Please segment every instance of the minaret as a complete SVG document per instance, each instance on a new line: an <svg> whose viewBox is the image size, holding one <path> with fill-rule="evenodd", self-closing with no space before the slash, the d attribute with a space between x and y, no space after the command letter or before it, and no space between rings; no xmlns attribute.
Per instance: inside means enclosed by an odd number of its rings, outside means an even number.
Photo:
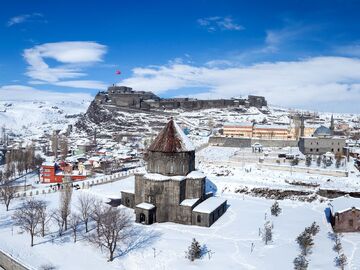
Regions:
<svg viewBox="0 0 360 270"><path fill-rule="evenodd" d="M330 129L329 127L331 134L332 137L334 134L334 119L332 114L331 118Z"/></svg>
<svg viewBox="0 0 360 270"><path fill-rule="evenodd" d="M301 124L300 125L300 138L303 137L304 137L304 134L305 126L303 113L300 117Z"/></svg>

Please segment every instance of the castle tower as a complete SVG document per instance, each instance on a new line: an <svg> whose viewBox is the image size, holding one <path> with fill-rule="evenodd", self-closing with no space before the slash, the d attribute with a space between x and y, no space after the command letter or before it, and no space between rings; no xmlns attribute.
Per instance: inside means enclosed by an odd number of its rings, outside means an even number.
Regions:
<svg viewBox="0 0 360 270"><path fill-rule="evenodd" d="M331 117L331 121L329 129L330 129L331 135L332 137L334 134L334 121L333 114Z"/></svg>

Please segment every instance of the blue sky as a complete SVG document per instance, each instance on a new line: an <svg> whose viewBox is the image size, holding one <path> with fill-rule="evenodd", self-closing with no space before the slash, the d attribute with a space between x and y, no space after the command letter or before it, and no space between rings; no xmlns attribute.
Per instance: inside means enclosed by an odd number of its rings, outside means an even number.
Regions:
<svg viewBox="0 0 360 270"><path fill-rule="evenodd" d="M217 98L257 94L264 95L272 104L316 110L358 112L357 105L360 100L360 15L360 1L255 1L98 1L93 0L85 1L12 1L4 0L1 7L0 20L0 91L18 88L27 89L31 96L31 90L95 93L113 83L125 84L140 90L151 90L163 97L176 96L189 96L201 98ZM123 72L119 77L114 74L117 68Z"/></svg>

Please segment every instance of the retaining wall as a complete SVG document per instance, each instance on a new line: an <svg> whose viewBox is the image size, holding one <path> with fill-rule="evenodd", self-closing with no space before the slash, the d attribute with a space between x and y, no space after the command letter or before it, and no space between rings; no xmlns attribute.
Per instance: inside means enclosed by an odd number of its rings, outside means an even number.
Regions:
<svg viewBox="0 0 360 270"><path fill-rule="evenodd" d="M6 270L31 270L31 268L28 268L26 267L18 261L9 255L5 253L0 250L0 269L1 267L4 268Z"/></svg>
<svg viewBox="0 0 360 270"><path fill-rule="evenodd" d="M284 140L272 139L274 140L266 139L251 138L233 137L214 136L209 138L209 144L212 145L227 147L238 147L242 148L251 147L251 145L255 143L259 143L264 147L286 147L288 146L293 147L297 147L298 145L298 141L296 140Z"/></svg>

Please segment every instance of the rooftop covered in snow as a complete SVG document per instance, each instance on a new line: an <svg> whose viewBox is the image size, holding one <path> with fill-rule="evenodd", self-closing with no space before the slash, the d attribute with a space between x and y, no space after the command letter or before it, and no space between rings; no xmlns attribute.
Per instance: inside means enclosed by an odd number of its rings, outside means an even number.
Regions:
<svg viewBox="0 0 360 270"><path fill-rule="evenodd" d="M222 204L227 201L226 200L225 198L217 197L210 197L198 205L192 210L195 212L206 213L210 213L212 212Z"/></svg>

